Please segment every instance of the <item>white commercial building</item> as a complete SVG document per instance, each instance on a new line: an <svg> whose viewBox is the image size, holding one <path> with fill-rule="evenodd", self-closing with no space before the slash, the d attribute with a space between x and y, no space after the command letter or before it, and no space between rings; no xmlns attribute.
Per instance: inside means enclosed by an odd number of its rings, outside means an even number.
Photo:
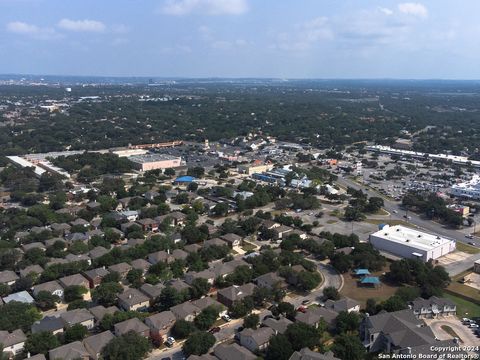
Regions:
<svg viewBox="0 0 480 360"><path fill-rule="evenodd" d="M432 259L434 260L455 250L456 244L455 240L427 233L403 226L399 225L393 226L385 225L382 229L370 235L369 238L370 243L378 250L387 252L396 256L404 258L417 258L426 262Z"/></svg>
<svg viewBox="0 0 480 360"><path fill-rule="evenodd" d="M450 188L449 192L452 196L463 197L478 200L480 200L480 176L474 175L471 180L463 183L455 184Z"/></svg>

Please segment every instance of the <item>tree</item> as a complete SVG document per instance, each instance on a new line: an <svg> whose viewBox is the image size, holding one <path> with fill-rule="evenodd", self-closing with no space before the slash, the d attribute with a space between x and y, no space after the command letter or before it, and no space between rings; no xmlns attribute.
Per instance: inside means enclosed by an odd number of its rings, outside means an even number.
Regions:
<svg viewBox="0 0 480 360"><path fill-rule="evenodd" d="M167 310L176 305L180 304L184 299L181 293L171 286L166 286L161 292L160 296L156 300L154 306L161 311Z"/></svg>
<svg viewBox="0 0 480 360"><path fill-rule="evenodd" d="M358 336L350 334L341 334L335 338L334 343L332 350L335 356L343 360L363 360L366 351Z"/></svg>
<svg viewBox="0 0 480 360"><path fill-rule="evenodd" d="M36 321L41 319L42 317L41 313L37 309L37 308L29 304L17 302L13 301L3 305L0 312L0 330L10 331L10 332L20 328L25 332L30 330L31 325Z"/></svg>
<svg viewBox="0 0 480 360"><path fill-rule="evenodd" d="M132 331L131 331L126 334L114 338L106 345L102 352L103 358L106 360L141 360L146 356L150 349L150 345L148 339Z"/></svg>
<svg viewBox="0 0 480 360"><path fill-rule="evenodd" d="M96 302L106 307L111 306L115 304L117 299L117 295L121 293L123 289L119 283L113 282L109 282L105 283L101 283L98 287L93 290L92 295L92 299Z"/></svg>
<svg viewBox="0 0 480 360"><path fill-rule="evenodd" d="M308 325L304 323L297 322L289 325L285 333L295 351L301 350L302 348L307 347L312 348L318 345L320 340L320 335L326 328L325 323L321 323L318 328Z"/></svg>
<svg viewBox="0 0 480 360"><path fill-rule="evenodd" d="M224 217L228 214L229 206L226 202L220 202L216 204L212 210L212 213L216 216L220 217Z"/></svg>
<svg viewBox="0 0 480 360"><path fill-rule="evenodd" d="M400 297L396 295L393 295L385 301L380 304L381 308L382 308L388 312L392 312L402 310L407 308L407 305L405 301Z"/></svg>
<svg viewBox="0 0 480 360"><path fill-rule="evenodd" d="M207 307L203 310L201 312L195 319L194 322L196 326L199 330L207 330L213 325L217 318L219 313L219 311L217 307L212 305Z"/></svg>
<svg viewBox="0 0 480 360"><path fill-rule="evenodd" d="M85 287L78 285L72 285L74 286L69 286L64 289L64 297L65 301L70 303L71 302L78 300L83 300L83 295L87 293L88 291Z"/></svg>
<svg viewBox="0 0 480 360"><path fill-rule="evenodd" d="M57 337L52 333L48 331L41 331L43 332L33 333L29 335L25 344L25 351L34 354L47 354L48 351L61 345Z"/></svg>
<svg viewBox="0 0 480 360"><path fill-rule="evenodd" d="M293 320L295 317L296 313L294 305L290 303L286 302L280 302L277 307L279 313L282 314L291 320Z"/></svg>
<svg viewBox="0 0 480 360"><path fill-rule="evenodd" d="M194 324L191 322L181 319L177 321L176 321L173 327L172 328L172 334L175 338L179 339L183 339L186 338L196 330Z"/></svg>
<svg viewBox="0 0 480 360"><path fill-rule="evenodd" d="M349 256L341 252L335 254L329 259L331 260L331 264L337 271L341 273L345 273L349 271L353 264L352 262L352 258Z"/></svg>
<svg viewBox="0 0 480 360"><path fill-rule="evenodd" d="M166 170L165 168L164 175L168 176L172 177L170 176L175 176L176 172L175 173L175 169L171 168L167 168Z"/></svg>
<svg viewBox="0 0 480 360"><path fill-rule="evenodd" d="M292 345L289 341L286 335L282 334L279 334L274 336L270 339L268 348L267 348L265 360L288 360L294 352Z"/></svg>
<svg viewBox="0 0 480 360"><path fill-rule="evenodd" d="M206 295L210 289L212 287L211 286L206 279L202 278L195 278L192 282L190 290L192 299L196 299L201 298L201 297Z"/></svg>
<svg viewBox="0 0 480 360"><path fill-rule="evenodd" d="M338 300L340 299L340 295L338 291L335 287L331 286L329 286L324 288L323 293L324 298L328 300L328 299L333 300Z"/></svg>
<svg viewBox="0 0 480 360"><path fill-rule="evenodd" d="M183 351L187 357L191 355L202 355L207 353L214 344L215 344L216 340L213 334L206 332L196 332L191 334L185 342L182 348Z"/></svg>
<svg viewBox="0 0 480 360"><path fill-rule="evenodd" d="M246 328L257 329L260 319L258 314L250 314L244 318L243 326Z"/></svg>
<svg viewBox="0 0 480 360"><path fill-rule="evenodd" d="M297 274L297 284L296 286L302 290L307 291L312 290L319 285L321 281L321 277L317 272L301 271L301 272Z"/></svg>
<svg viewBox="0 0 480 360"><path fill-rule="evenodd" d="M131 269L128 273L126 278L133 287L136 288L140 287L142 284L143 274L142 270L138 269Z"/></svg>
<svg viewBox="0 0 480 360"><path fill-rule="evenodd" d="M62 300L56 295L54 295L47 291L41 291L37 294L36 299L36 304L40 309L45 310L49 310L55 308L56 308L56 303L60 302Z"/></svg>
<svg viewBox="0 0 480 360"><path fill-rule="evenodd" d="M360 321L360 316L355 312L351 312L341 311L335 320L336 324L336 329L338 333L343 333L351 331L356 331L359 329Z"/></svg>
<svg viewBox="0 0 480 360"><path fill-rule="evenodd" d="M67 328L64 333L64 339L65 343L70 343L76 341L80 341L84 339L88 333L88 329L84 326L80 324L75 324L72 326Z"/></svg>

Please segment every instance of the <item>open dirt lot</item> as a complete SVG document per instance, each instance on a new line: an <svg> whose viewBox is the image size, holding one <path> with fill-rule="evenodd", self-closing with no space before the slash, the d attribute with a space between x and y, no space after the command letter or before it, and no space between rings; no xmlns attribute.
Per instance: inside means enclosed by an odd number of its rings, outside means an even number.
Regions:
<svg viewBox="0 0 480 360"><path fill-rule="evenodd" d="M480 290L480 274L474 273L473 272L465 276L464 277L465 281L465 285L466 285L475 289Z"/></svg>
<svg viewBox="0 0 480 360"><path fill-rule="evenodd" d="M438 259L439 265L445 266L456 262L464 260L471 256L472 255L464 252L457 251L452 253L451 253L444 256Z"/></svg>

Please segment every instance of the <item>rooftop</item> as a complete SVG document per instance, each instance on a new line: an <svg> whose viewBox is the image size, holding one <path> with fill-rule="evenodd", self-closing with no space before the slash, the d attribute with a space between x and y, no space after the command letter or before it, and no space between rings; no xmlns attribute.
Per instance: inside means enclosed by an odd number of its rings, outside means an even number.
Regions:
<svg viewBox="0 0 480 360"><path fill-rule="evenodd" d="M427 233L410 228L401 225L391 226L385 225L382 229L370 235L378 237L397 243L407 243L412 246L426 251L431 250L454 240L436 235Z"/></svg>

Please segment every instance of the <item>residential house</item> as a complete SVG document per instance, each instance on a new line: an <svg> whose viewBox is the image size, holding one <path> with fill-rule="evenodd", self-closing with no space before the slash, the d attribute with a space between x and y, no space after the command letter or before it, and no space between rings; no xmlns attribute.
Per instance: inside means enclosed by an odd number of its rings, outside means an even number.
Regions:
<svg viewBox="0 0 480 360"><path fill-rule="evenodd" d="M16 273L10 270L5 270L0 272L0 284L11 285L13 285L19 278L16 274Z"/></svg>
<svg viewBox="0 0 480 360"><path fill-rule="evenodd" d="M101 257L109 252L110 251L101 246L98 246L90 250L88 254L91 259L96 259Z"/></svg>
<svg viewBox="0 0 480 360"><path fill-rule="evenodd" d="M235 301L239 301L248 296L252 296L254 291L255 285L251 283L248 283L241 286L234 285L223 289L218 290L217 295L217 300L229 308L232 306Z"/></svg>
<svg viewBox="0 0 480 360"><path fill-rule="evenodd" d="M144 311L149 307L150 303L150 299L138 290L133 288L129 288L122 293L118 295L118 303L121 308L127 311Z"/></svg>
<svg viewBox="0 0 480 360"><path fill-rule="evenodd" d="M208 269L197 272L191 271L186 273L184 277L187 284L191 285L195 279L199 278L207 280L209 284L213 285L216 278L216 274L212 271Z"/></svg>
<svg viewBox="0 0 480 360"><path fill-rule="evenodd" d="M158 231L159 224L156 220L149 218L143 218L145 219L141 219L137 220L137 223L141 226L143 231L151 232L155 232Z"/></svg>
<svg viewBox="0 0 480 360"><path fill-rule="evenodd" d="M220 317L227 314L228 311L225 306L213 298L208 296L204 297L190 302L201 311L210 306L214 306L214 307L218 308Z"/></svg>
<svg viewBox="0 0 480 360"><path fill-rule="evenodd" d="M53 333L55 335L59 333L63 333L64 329L64 324L63 320L59 317L55 316L46 316L42 319L37 321L32 324L31 329L32 333L36 333L45 331Z"/></svg>
<svg viewBox="0 0 480 360"><path fill-rule="evenodd" d="M80 308L82 309L77 309L64 312L60 315L64 323L65 327L70 327L76 324L79 324L86 327L88 330L92 330L94 328L95 322L94 316L86 309Z"/></svg>
<svg viewBox="0 0 480 360"><path fill-rule="evenodd" d="M145 319L145 323L150 329L150 334L152 339L157 342L160 343L164 341L164 337L168 335L171 329L176 322L176 318L174 314L170 311L164 311L151 316L150 316Z"/></svg>
<svg viewBox="0 0 480 360"><path fill-rule="evenodd" d="M58 234L63 235L67 234L70 231L71 227L72 226L66 223L54 223L50 225L51 230Z"/></svg>
<svg viewBox="0 0 480 360"><path fill-rule="evenodd" d="M108 267L108 270L111 272L117 272L123 280L124 279L125 279L128 273L132 268L128 263L123 262L121 263L115 264Z"/></svg>
<svg viewBox="0 0 480 360"><path fill-rule="evenodd" d="M159 262L172 262L173 260L173 258L167 252L162 250L163 251L159 251L149 254L148 257L148 262L152 263L150 264L155 264Z"/></svg>
<svg viewBox="0 0 480 360"><path fill-rule="evenodd" d="M143 293L149 298L150 302L150 304L153 304L158 296L160 296L160 295L162 291L165 287L164 285L159 283L160 284L153 285L146 283L141 286L139 290Z"/></svg>
<svg viewBox="0 0 480 360"><path fill-rule="evenodd" d="M211 239L204 241L204 247L207 248L211 246L220 246L218 247L224 246L228 246L226 241L220 238L215 238Z"/></svg>
<svg viewBox="0 0 480 360"><path fill-rule="evenodd" d="M102 359L101 354L104 348L109 342L115 338L111 331L108 330L98 334L90 336L83 340L83 345L90 355L91 359L97 360Z"/></svg>
<svg viewBox="0 0 480 360"><path fill-rule="evenodd" d="M185 224L187 216L183 213L178 211L175 211L167 215L172 218L174 227L175 226L182 226Z"/></svg>
<svg viewBox="0 0 480 360"><path fill-rule="evenodd" d="M325 303L325 308L330 309L338 313L343 311L350 312L357 312L357 314L360 310L360 303L353 299L346 297L343 298L335 301L333 300L327 300Z"/></svg>
<svg viewBox="0 0 480 360"><path fill-rule="evenodd" d="M89 309L90 313L94 316L95 322L98 326L98 324L104 317L104 316L108 314L113 315L115 312L120 311L116 306L111 306L107 308L101 305L100 305L90 308Z"/></svg>
<svg viewBox="0 0 480 360"><path fill-rule="evenodd" d="M8 353L12 353L10 354L16 355L22 352L27 338L24 333L20 328L11 332L5 331L0 331L0 343L3 347L3 352Z"/></svg>
<svg viewBox="0 0 480 360"><path fill-rule="evenodd" d="M80 274L75 274L73 275L67 276L59 279L60 284L65 288L72 286L80 286L86 289L87 289L87 293L83 295L84 300L89 300L90 298L90 294L89 290L90 286L89 280Z"/></svg>
<svg viewBox="0 0 480 360"><path fill-rule="evenodd" d="M116 324L114 326L114 333L117 337L125 334L131 331L133 331L138 334L147 338L149 337L150 330L148 326L147 326L137 318L133 318Z"/></svg>
<svg viewBox="0 0 480 360"><path fill-rule="evenodd" d="M183 250L179 249L176 249L172 251L171 255L174 259L175 260L186 260L187 256L188 258L188 253Z"/></svg>
<svg viewBox="0 0 480 360"><path fill-rule="evenodd" d="M323 354L319 353L313 351L308 348L304 348L299 351L295 351L288 360L342 360L340 359L335 357L333 353L330 351L328 352Z"/></svg>
<svg viewBox="0 0 480 360"><path fill-rule="evenodd" d="M235 343L231 344L223 343L215 347L214 351L214 355L220 360L256 360L258 357L244 347L240 346Z"/></svg>
<svg viewBox="0 0 480 360"><path fill-rule="evenodd" d="M274 234L274 238L280 240L286 238L293 229L293 228L284 225L280 225L273 228Z"/></svg>
<svg viewBox="0 0 480 360"><path fill-rule="evenodd" d="M84 254L76 254L78 255L72 254L67 254L65 257L65 259L69 262L73 262L86 261L90 266L92 263L91 259L88 255Z"/></svg>
<svg viewBox="0 0 480 360"><path fill-rule="evenodd" d="M412 301L410 305L415 315L419 318L434 318L439 316L443 316L456 315L456 304L450 300L446 298L441 298L433 296L428 299L418 298Z"/></svg>
<svg viewBox="0 0 480 360"><path fill-rule="evenodd" d="M151 191L147 191L144 195L144 198L149 201L151 201L155 199L156 197L160 195L160 193L156 191L150 190Z"/></svg>
<svg viewBox="0 0 480 360"><path fill-rule="evenodd" d="M76 341L71 343L55 348L49 351L49 360L55 360L59 359L64 360L89 360L90 355L83 345L80 341Z"/></svg>
<svg viewBox="0 0 480 360"><path fill-rule="evenodd" d="M273 272L271 272L262 275L254 279L255 284L260 287L264 287L270 289L283 289L287 287L288 287L288 285L282 277Z"/></svg>
<svg viewBox="0 0 480 360"><path fill-rule="evenodd" d="M184 251L188 252L189 253L194 253L199 251L199 250L203 247L198 244L189 244L184 246Z"/></svg>
<svg viewBox="0 0 480 360"><path fill-rule="evenodd" d="M63 298L64 290L63 288L58 281L55 280L43 283L34 286L33 291L34 296L37 296L39 292L44 291L45 291L53 295L57 295L58 297Z"/></svg>
<svg viewBox="0 0 480 360"><path fill-rule="evenodd" d="M109 274L109 271L104 268L97 268L90 270L86 271L83 273L86 279L89 281L89 285L92 290L94 288L101 284L102 279L108 274Z"/></svg>
<svg viewBox="0 0 480 360"><path fill-rule="evenodd" d="M197 315L201 312L199 308L194 305L190 302L189 303L188 301L181 304L171 307L170 310L174 315L177 320L180 320L193 321Z"/></svg>
<svg viewBox="0 0 480 360"><path fill-rule="evenodd" d="M130 262L130 264L133 269L141 270L143 275L145 275L148 271L148 270L151 265L152 264L143 259L136 259Z"/></svg>
<svg viewBox="0 0 480 360"><path fill-rule="evenodd" d="M304 313L302 312L298 312L295 317L295 320L317 328L323 317L319 310L321 310L318 308L308 308Z"/></svg>
<svg viewBox="0 0 480 360"><path fill-rule="evenodd" d="M42 274L44 270L40 265L34 264L36 265L31 265L21 270L20 271L20 277L24 278L28 276L32 275L36 276Z"/></svg>
<svg viewBox="0 0 480 360"><path fill-rule="evenodd" d="M373 316L368 316L363 319L360 329L360 336L363 343L369 352L374 352L397 353L413 347L435 344L435 336L430 328L426 326L423 320L417 318L411 309L407 309L388 313L383 311Z"/></svg>
<svg viewBox="0 0 480 360"><path fill-rule="evenodd" d="M269 343L270 338L275 334L271 328L267 327L261 327L257 329L251 329L249 328L245 329L239 333L240 341L240 345L241 345L253 352L257 351L261 351L267 348Z"/></svg>
<svg viewBox="0 0 480 360"><path fill-rule="evenodd" d="M47 250L46 249L45 245L43 243L39 242L33 242L31 243L23 244L22 247L23 251L26 252L33 249L39 249L43 251Z"/></svg>
<svg viewBox="0 0 480 360"><path fill-rule="evenodd" d="M188 291L190 288L190 286L183 281L179 279L174 279L176 280L171 280L169 283L169 285L179 292Z"/></svg>
<svg viewBox="0 0 480 360"><path fill-rule="evenodd" d="M14 293L7 296L2 299L4 303L8 303L12 301L13 301L30 304L34 303L34 300L30 294L26 291L22 291L20 292Z"/></svg>
<svg viewBox="0 0 480 360"><path fill-rule="evenodd" d="M237 247L235 246L240 246L243 238L233 233L227 233L229 234L222 235L221 238L222 239L227 243L230 248Z"/></svg>
<svg viewBox="0 0 480 360"><path fill-rule="evenodd" d="M288 319L284 317L279 318L281 319L269 318L263 320L262 324L267 327L271 328L274 332L275 335L280 334L284 334L286 331L289 325L293 324L293 322Z"/></svg>

